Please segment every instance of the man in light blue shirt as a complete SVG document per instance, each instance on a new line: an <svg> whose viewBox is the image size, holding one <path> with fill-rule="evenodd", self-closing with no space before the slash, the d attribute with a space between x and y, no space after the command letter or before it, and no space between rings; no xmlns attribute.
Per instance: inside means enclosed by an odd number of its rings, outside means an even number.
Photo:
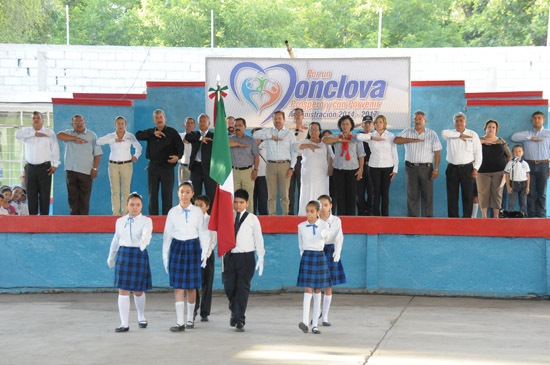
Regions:
<svg viewBox="0 0 550 365"><path fill-rule="evenodd" d="M268 206L270 215L276 215L277 192L278 190L281 200L281 206L283 215L288 215L289 211L289 184L296 161L296 153L294 152L293 145L296 141L294 132L289 130L284 127L285 119L285 115L283 111L277 111L273 113L273 127L257 131L253 134L253 138L264 140L266 148L267 167L266 168L266 177L268 189Z"/></svg>
<svg viewBox="0 0 550 365"><path fill-rule="evenodd" d="M91 195L93 179L97 177L100 160L102 153L101 147L96 143L97 137L94 132L87 130L85 119L79 114L73 116L71 124L74 129L68 129L57 134L57 138L65 142L66 146L64 159L65 159L66 178L70 211L71 215L88 215L89 211L89 203Z"/></svg>
<svg viewBox="0 0 550 365"><path fill-rule="evenodd" d="M530 182L527 206L527 213L528 217L535 217L546 218L546 201L547 181L550 174L549 166L550 158L550 131L542 127L545 122L544 113L540 111L536 111L532 116L533 129L514 133L511 138L515 142L521 142L524 146L524 159L529 164L530 172Z"/></svg>

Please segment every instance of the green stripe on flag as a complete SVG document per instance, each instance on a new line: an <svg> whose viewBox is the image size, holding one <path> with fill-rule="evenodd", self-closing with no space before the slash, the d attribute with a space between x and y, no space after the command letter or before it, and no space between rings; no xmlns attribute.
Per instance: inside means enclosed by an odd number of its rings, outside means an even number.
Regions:
<svg viewBox="0 0 550 365"><path fill-rule="evenodd" d="M232 167L227 128L225 120L226 116L223 99L220 94L222 93L218 91L216 99L216 117L210 169L210 177L219 184L223 185L231 172Z"/></svg>

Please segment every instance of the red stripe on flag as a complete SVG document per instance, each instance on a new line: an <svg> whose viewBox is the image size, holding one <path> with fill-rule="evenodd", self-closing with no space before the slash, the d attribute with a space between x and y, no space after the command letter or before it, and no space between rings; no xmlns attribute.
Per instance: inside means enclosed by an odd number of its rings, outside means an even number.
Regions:
<svg viewBox="0 0 550 365"><path fill-rule="evenodd" d="M232 193L220 189L220 185L218 183L208 228L213 231L217 231L218 249L218 256L220 257L231 250L236 246L235 237L233 213Z"/></svg>

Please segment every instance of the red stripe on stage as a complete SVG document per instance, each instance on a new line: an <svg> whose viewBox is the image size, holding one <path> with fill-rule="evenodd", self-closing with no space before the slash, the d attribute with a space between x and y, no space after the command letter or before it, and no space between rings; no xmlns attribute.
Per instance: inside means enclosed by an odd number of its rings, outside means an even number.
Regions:
<svg viewBox="0 0 550 365"><path fill-rule="evenodd" d="M429 235L460 236L515 237L541 237L550 238L550 220L539 218L517 220L503 219L469 219L445 218L359 217L341 217L345 234L367 234L371 235L384 234ZM108 216L1 216L0 232L15 233L113 233L117 217ZM269 234L280 233L295 234L299 223L305 221L305 217L293 216L280 217L266 216L259 216L263 233ZM165 216L152 216L155 234L164 232Z"/></svg>
<svg viewBox="0 0 550 365"><path fill-rule="evenodd" d="M205 87L205 82L203 81L189 82L180 82L160 81L147 81L146 84L147 88L151 88L172 87Z"/></svg>
<svg viewBox="0 0 550 365"><path fill-rule="evenodd" d="M148 94L133 94L111 93L73 93L73 98L78 99L118 99L129 100L146 99Z"/></svg>
<svg viewBox="0 0 550 365"><path fill-rule="evenodd" d="M101 99L82 99L60 98L52 98L52 104L57 105L78 105L101 106L111 106L132 107L134 104L134 100L123 100Z"/></svg>
<svg viewBox="0 0 550 365"><path fill-rule="evenodd" d="M466 99L487 98L507 98L530 97L537 97L542 98L544 92L540 91L517 91L513 92L487 92L469 93L465 93Z"/></svg>
<svg viewBox="0 0 550 365"><path fill-rule="evenodd" d="M419 87L438 86L465 86L465 81L463 80L444 80L442 81L411 81L411 86L414 87Z"/></svg>
<svg viewBox="0 0 550 365"><path fill-rule="evenodd" d="M467 102L467 106L548 106L548 99L508 99L494 100L472 99L468 99Z"/></svg>

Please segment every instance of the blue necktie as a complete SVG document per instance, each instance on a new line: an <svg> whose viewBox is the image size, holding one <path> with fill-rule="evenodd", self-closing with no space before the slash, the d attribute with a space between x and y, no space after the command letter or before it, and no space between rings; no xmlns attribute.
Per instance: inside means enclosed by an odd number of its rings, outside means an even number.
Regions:
<svg viewBox="0 0 550 365"><path fill-rule="evenodd" d="M190 209L183 209L182 212L183 213L184 211L185 215L186 223L188 223L188 214L190 211Z"/></svg>
<svg viewBox="0 0 550 365"><path fill-rule="evenodd" d="M315 229L319 227L314 224L310 224L308 225L306 226L308 227L312 227L313 229L313 233L315 236L316 232Z"/></svg>
<svg viewBox="0 0 550 365"><path fill-rule="evenodd" d="M129 229L130 231L130 235L131 241L133 241L132 234L132 223L136 220L132 217L128 217L127 221L125 225L125 228L129 223L130 227Z"/></svg>

